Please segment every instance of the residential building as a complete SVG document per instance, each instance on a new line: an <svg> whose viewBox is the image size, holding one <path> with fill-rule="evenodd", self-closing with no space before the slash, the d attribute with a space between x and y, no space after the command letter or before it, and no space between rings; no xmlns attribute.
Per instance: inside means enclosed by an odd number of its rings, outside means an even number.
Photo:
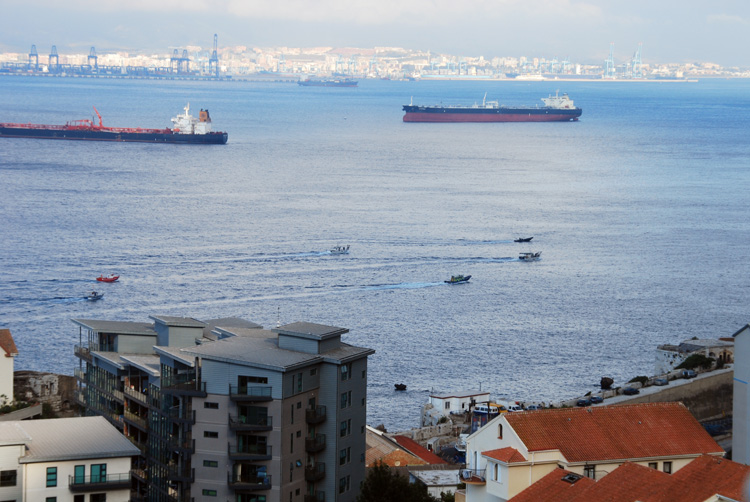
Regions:
<svg viewBox="0 0 750 502"><path fill-rule="evenodd" d="M750 323L739 329L733 336L735 343L735 352L733 398L732 460L745 464L750 464L750 412Z"/></svg>
<svg viewBox="0 0 750 502"><path fill-rule="evenodd" d="M598 481L593 480L563 469L557 469L512 498L510 502L534 502L542 500L553 500L557 502L599 502L605 500L609 502L713 502L746 500L745 489L750 471L750 467L729 460L707 455L703 455L693 460L673 475L651 468L629 462L625 463L610 474Z"/></svg>
<svg viewBox="0 0 750 502"><path fill-rule="evenodd" d="M439 417L467 413L478 403L489 403L490 399L490 393L486 392L469 390L465 391L442 393L431 393L429 397L429 402L437 413ZM434 423L423 423L423 425L434 425Z"/></svg>
<svg viewBox="0 0 750 502"><path fill-rule="evenodd" d="M4 403L9 403L14 401L14 358L19 354L9 329L0 329L0 406Z"/></svg>
<svg viewBox="0 0 750 502"><path fill-rule="evenodd" d="M696 354L715 359L719 365L734 363L734 344L732 339L692 339L681 342L679 345L662 345L658 347L656 352L655 375L662 375L670 373L690 356Z"/></svg>
<svg viewBox="0 0 750 502"><path fill-rule="evenodd" d="M352 346L341 340L347 329L299 321L267 331L257 324L234 318L203 321L185 317L151 316L152 324L74 319L80 330L81 342L75 349L80 361L78 399L88 413L105 416L142 451L142 475L136 477L136 491L151 502L230 500L237 502L286 502L353 501L365 476L365 442L367 358L374 350Z"/></svg>
<svg viewBox="0 0 750 502"><path fill-rule="evenodd" d="M682 403L667 402L603 407L567 408L501 414L475 433L467 437L466 468L460 475L466 484L466 501L471 502L492 502L507 501L550 473L562 468L575 474L597 480L614 471L626 461L671 473L678 471L701 454L723 457L724 451L708 434Z"/></svg>
<svg viewBox="0 0 750 502"><path fill-rule="evenodd" d="M19 502L128 502L130 498L131 476L131 463L141 452L119 433L108 421L101 417L81 417L44 420L33 420L0 422L0 500Z"/></svg>

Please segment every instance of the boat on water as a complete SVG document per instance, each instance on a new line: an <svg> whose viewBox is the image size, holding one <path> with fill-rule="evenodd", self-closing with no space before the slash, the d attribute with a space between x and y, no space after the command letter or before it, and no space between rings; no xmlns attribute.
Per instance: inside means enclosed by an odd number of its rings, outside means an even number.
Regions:
<svg viewBox="0 0 750 502"><path fill-rule="evenodd" d="M454 284L467 283L471 277L471 275L464 276L462 275L458 275L454 276L451 276L450 280L446 280L443 282L450 284Z"/></svg>
<svg viewBox="0 0 750 502"><path fill-rule="evenodd" d="M95 291L92 291L83 298L89 301L96 301L102 298L104 295L103 293L99 293Z"/></svg>
<svg viewBox="0 0 750 502"><path fill-rule="evenodd" d="M94 110L98 118L98 123L91 119L75 120L62 125L52 125L21 123L0 123L0 137L17 138L104 141L191 144L226 144L228 140L228 134L224 132L215 132L211 130L211 120L208 110L201 109L197 118L189 114L190 107L189 102L184 109L184 113L172 118L173 128L156 129L111 127L104 126L101 115L94 106Z"/></svg>
<svg viewBox="0 0 750 502"><path fill-rule="evenodd" d="M349 254L349 247L351 246L347 245L345 246L334 246L334 247L330 249L330 254L335 255Z"/></svg>
<svg viewBox="0 0 750 502"><path fill-rule="evenodd" d="M95 279L99 282L111 283L115 282L119 279L119 275L110 274L106 276L102 275L101 275Z"/></svg>
<svg viewBox="0 0 750 502"><path fill-rule="evenodd" d="M539 260L541 255L541 251L537 252L528 252L520 253L519 258L519 260L524 261L534 261Z"/></svg>
<svg viewBox="0 0 750 502"><path fill-rule="evenodd" d="M559 96L559 92L546 98L541 98L545 106L510 106L500 105L498 101L486 101L486 94L481 104L466 105L443 105L423 106L410 104L402 106L405 113L403 122L438 122L442 123L455 122L540 122L563 121L576 121L582 114L581 108L575 107L573 102L566 93Z"/></svg>
<svg viewBox="0 0 750 502"><path fill-rule="evenodd" d="M353 79L346 78L338 79L312 79L308 78L308 79L298 81L298 85L302 86L317 87L358 87L358 81Z"/></svg>
<svg viewBox="0 0 750 502"><path fill-rule="evenodd" d="M533 238L534 237L529 237L527 238L518 238L513 241L517 243L521 243L530 242Z"/></svg>
<svg viewBox="0 0 750 502"><path fill-rule="evenodd" d="M395 390L398 391L404 391L407 389L407 385L402 383L398 383L400 384L394 384Z"/></svg>

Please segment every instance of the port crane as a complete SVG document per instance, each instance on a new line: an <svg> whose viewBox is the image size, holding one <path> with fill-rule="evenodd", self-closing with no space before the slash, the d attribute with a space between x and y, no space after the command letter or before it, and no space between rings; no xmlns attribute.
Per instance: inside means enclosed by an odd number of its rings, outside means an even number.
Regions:
<svg viewBox="0 0 750 502"><path fill-rule="evenodd" d="M211 55L209 59L209 74L212 74L219 78L219 73L218 44L218 38L217 34L214 34L213 45L213 50Z"/></svg>
<svg viewBox="0 0 750 502"><path fill-rule="evenodd" d="M616 73L613 56L614 43L610 43L610 50L608 59L605 60L605 65L604 78L615 78Z"/></svg>

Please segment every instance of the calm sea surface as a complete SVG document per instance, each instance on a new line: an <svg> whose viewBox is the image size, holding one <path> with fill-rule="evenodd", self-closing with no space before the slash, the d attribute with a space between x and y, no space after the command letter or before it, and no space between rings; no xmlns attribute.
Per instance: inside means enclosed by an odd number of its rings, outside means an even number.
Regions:
<svg viewBox="0 0 750 502"><path fill-rule="evenodd" d="M164 127L189 101L193 110L209 108L216 128L230 133L227 146L190 146L0 139L0 327L10 328L19 350L15 368L72 374L79 335L72 318L147 321L150 314L205 318L239 316L271 328L280 322L308 321L349 328L345 341L377 350L370 359L368 422L395 430L418 426L420 409L430 391L486 390L496 398L548 401L577 396L595 388L603 375L621 384L637 375L652 375L656 345L692 338L729 336L750 321L750 81L706 81L694 83L442 82L362 81L357 89L304 88L288 84L16 78L0 77L0 122L60 123L92 116L95 105L109 126ZM568 93L584 111L578 123L514 124L404 124L402 104L473 103L486 96L506 104L533 104L557 89ZM472 274L471 283L452 287L442 282L453 274ZM106 292L103 300L91 304L80 298L94 287ZM518 262L521 251L543 251L541 262ZM113 272L123 275L119 283L100 285L93 278ZM336 245L352 245L348 256L331 256L326 250ZM513 238L535 236L531 244L514 243ZM406 393L394 393L393 384L408 384Z"/></svg>

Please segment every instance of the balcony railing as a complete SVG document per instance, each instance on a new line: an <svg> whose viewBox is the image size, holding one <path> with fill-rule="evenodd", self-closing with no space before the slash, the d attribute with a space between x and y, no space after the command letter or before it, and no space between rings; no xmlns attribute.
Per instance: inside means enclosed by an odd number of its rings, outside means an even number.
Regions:
<svg viewBox="0 0 750 502"><path fill-rule="evenodd" d="M169 465L167 475L170 480L190 482L191 484L194 480L194 470L188 465L181 465Z"/></svg>
<svg viewBox="0 0 750 502"><path fill-rule="evenodd" d="M228 483L234 490L269 490L272 486L272 477L269 475L257 476L259 475L241 475L243 476L228 474Z"/></svg>
<svg viewBox="0 0 750 502"><path fill-rule="evenodd" d="M229 415L229 426L230 430L239 431L270 431L273 427L273 417L269 416L262 416L252 417L244 415Z"/></svg>
<svg viewBox="0 0 750 502"><path fill-rule="evenodd" d="M325 467L325 463L319 462L314 465L305 468L305 480L309 482L316 482L322 480L325 476L326 471Z"/></svg>
<svg viewBox="0 0 750 502"><path fill-rule="evenodd" d="M306 494L304 497L304 502L325 502L325 492L323 491L319 491L315 490L313 494Z"/></svg>
<svg viewBox="0 0 750 502"><path fill-rule="evenodd" d="M126 386L124 389L124 394L131 399L137 401L141 404L148 406L149 402L148 401L148 396L145 394L136 390Z"/></svg>
<svg viewBox="0 0 750 502"><path fill-rule="evenodd" d="M139 449L143 455L146 455L147 451L147 445L144 443L140 442L134 438L132 437L127 436L129 440L130 440L132 444L139 448Z"/></svg>
<svg viewBox="0 0 750 502"><path fill-rule="evenodd" d="M486 483L486 479L485 475L486 469L460 469L459 474L460 480L465 483L468 484L484 485Z"/></svg>
<svg viewBox="0 0 750 502"><path fill-rule="evenodd" d="M75 368L74 371L74 376L79 380L83 382L86 382L87 376L87 374L85 370L79 368Z"/></svg>
<svg viewBox="0 0 750 502"><path fill-rule="evenodd" d="M131 473L123 473L121 474L111 474L92 476L69 476L69 489L73 492L87 492L103 490L124 489L130 488Z"/></svg>
<svg viewBox="0 0 750 502"><path fill-rule="evenodd" d="M74 350L74 354L78 357L82 359L84 359L88 361L92 361L92 357L89 348L81 345L75 345Z"/></svg>
<svg viewBox="0 0 750 502"><path fill-rule="evenodd" d="M124 418L125 420L135 424L143 430L147 430L147 421L146 417L142 417L135 414L125 409L124 414Z"/></svg>
<svg viewBox="0 0 750 502"><path fill-rule="evenodd" d="M272 401L272 388L267 386L244 386L230 385L229 387L230 399L237 401L253 402L268 401Z"/></svg>
<svg viewBox="0 0 750 502"><path fill-rule="evenodd" d="M306 422L309 424L317 424L322 422L326 420L326 407L320 405L313 408L308 408L305 410L306 416Z"/></svg>
<svg viewBox="0 0 750 502"><path fill-rule="evenodd" d="M183 450L189 452L194 453L195 449L195 440L191 438L185 438L181 439L178 437L171 437L168 442L170 449L177 450Z"/></svg>
<svg viewBox="0 0 750 502"><path fill-rule="evenodd" d="M306 452L311 453L315 453L324 450L326 445L326 434L316 434L314 438L307 438L305 441L305 448Z"/></svg>
<svg viewBox="0 0 750 502"><path fill-rule="evenodd" d="M206 383L198 380L194 374L187 374L185 375L172 375L164 379L162 383L161 390L164 393L181 394L185 395L202 396L206 396Z"/></svg>
<svg viewBox="0 0 750 502"><path fill-rule="evenodd" d="M272 447L269 445L238 445L229 443L228 448L228 452L230 459L237 460L244 460L257 461L270 460L272 456Z"/></svg>

